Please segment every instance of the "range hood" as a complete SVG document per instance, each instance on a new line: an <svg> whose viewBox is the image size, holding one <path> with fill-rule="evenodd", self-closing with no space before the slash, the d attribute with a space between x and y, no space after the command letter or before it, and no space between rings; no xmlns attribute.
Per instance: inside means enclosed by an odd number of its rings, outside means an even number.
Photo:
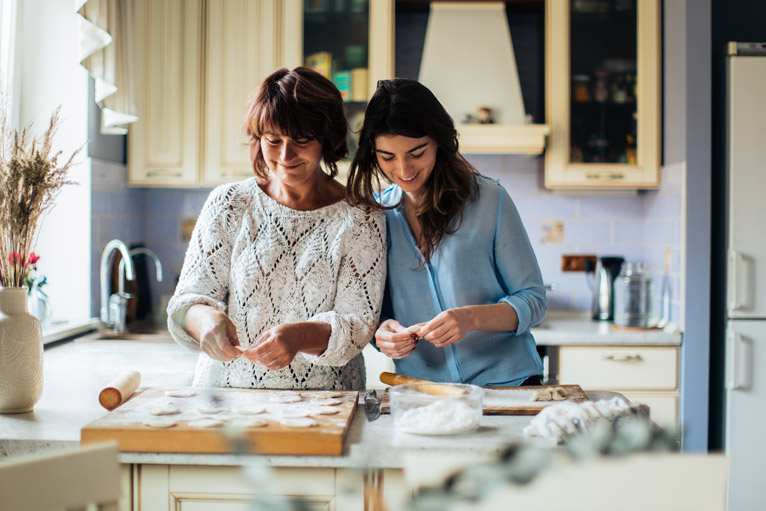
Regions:
<svg viewBox="0 0 766 511"><path fill-rule="evenodd" d="M431 2L420 72L419 81L431 89L453 118L460 135L460 150L464 153L506 153L539 154L544 150L548 126L543 124L525 124L525 113L510 33L506 19L504 2ZM484 125L477 120L480 107L488 107L492 111L493 123ZM470 123L462 122L467 118L472 118Z"/></svg>

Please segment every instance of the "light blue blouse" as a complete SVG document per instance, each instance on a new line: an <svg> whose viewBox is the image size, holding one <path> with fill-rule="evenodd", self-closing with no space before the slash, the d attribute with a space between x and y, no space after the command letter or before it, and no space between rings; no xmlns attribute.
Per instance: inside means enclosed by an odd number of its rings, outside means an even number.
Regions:
<svg viewBox="0 0 766 511"><path fill-rule="evenodd" d="M472 305L507 303L518 313L519 325L515 332L472 331L460 341L440 349L422 340L411 355L395 361L397 373L434 381L471 383L484 386L519 385L528 377L542 373L543 367L529 328L543 320L547 307L541 273L536 258L517 210L505 189L498 182L478 175L479 198L464 208L462 224L457 232L444 235L429 263L418 269L420 253L406 219L402 204L386 212L388 261L387 282L381 319L395 318L405 327L430 320L441 312L451 308ZM394 184L379 195L381 204L389 206L400 202L402 190Z"/></svg>

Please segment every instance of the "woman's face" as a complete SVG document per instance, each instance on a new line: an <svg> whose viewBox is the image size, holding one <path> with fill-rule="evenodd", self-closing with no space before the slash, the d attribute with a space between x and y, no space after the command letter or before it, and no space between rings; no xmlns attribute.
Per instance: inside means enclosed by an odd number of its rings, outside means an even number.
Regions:
<svg viewBox="0 0 766 511"><path fill-rule="evenodd" d="M438 146L430 136L419 138L413 138L400 135L380 135L375 138L375 149L378 165L387 177L407 194L420 194L435 165Z"/></svg>
<svg viewBox="0 0 766 511"><path fill-rule="evenodd" d="M319 167L322 156L322 147L320 142L314 139L294 139L272 128L266 131L260 139L262 154L267 167L278 179L286 184L297 184L312 177L319 171Z"/></svg>

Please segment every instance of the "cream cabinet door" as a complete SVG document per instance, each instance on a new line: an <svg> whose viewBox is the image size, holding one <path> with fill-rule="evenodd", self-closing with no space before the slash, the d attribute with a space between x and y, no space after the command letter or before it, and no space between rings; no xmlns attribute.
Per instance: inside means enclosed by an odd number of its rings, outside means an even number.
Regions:
<svg viewBox="0 0 766 511"><path fill-rule="evenodd" d="M199 182L202 70L200 57L202 49L202 0L135 0L132 23L134 34L133 82L135 103L140 119L129 128L128 152L128 184L132 186L168 186L172 187L197 186Z"/></svg>
<svg viewBox="0 0 766 511"><path fill-rule="evenodd" d="M203 185L210 186L245 179L253 176L249 150L243 128L248 98L253 89L278 66L278 46L276 42L278 30L278 6L276 0L207 0L206 11L204 130L204 158Z"/></svg>

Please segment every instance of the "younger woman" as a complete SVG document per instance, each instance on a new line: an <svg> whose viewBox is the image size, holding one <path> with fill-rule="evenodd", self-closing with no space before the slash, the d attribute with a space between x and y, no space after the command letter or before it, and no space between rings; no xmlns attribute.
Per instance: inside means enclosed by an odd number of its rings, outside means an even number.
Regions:
<svg viewBox="0 0 766 511"><path fill-rule="evenodd" d="M448 113L426 86L410 79L382 80L368 105L360 136L359 149L350 168L348 186L353 202L386 209L388 274L380 325L374 337L377 348L394 359L398 373L439 382L464 382L486 386L539 384L542 365L529 328L542 320L547 308L541 273L520 217L508 194L497 182L482 176L458 153L457 132ZM381 175L392 185L378 196L374 191Z"/></svg>

